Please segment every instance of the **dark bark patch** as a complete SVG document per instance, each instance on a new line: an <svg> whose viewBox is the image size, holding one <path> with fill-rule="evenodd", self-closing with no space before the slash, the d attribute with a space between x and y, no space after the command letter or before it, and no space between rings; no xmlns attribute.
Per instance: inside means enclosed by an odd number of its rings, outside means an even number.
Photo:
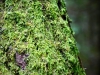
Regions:
<svg viewBox="0 0 100 75"><path fill-rule="evenodd" d="M62 1L58 0L58 3L57 4L59 9L61 9L61 2Z"/></svg>
<svg viewBox="0 0 100 75"><path fill-rule="evenodd" d="M25 58L29 56L28 54L20 54L16 53L15 58L16 56L16 62L18 66L19 66L24 70L26 66Z"/></svg>
<svg viewBox="0 0 100 75"><path fill-rule="evenodd" d="M65 20L66 20L66 15L61 15L62 19Z"/></svg>

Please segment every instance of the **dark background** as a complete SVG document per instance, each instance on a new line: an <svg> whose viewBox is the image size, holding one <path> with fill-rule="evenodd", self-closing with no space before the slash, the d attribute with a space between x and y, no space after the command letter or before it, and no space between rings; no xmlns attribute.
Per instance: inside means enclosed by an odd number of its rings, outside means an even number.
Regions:
<svg viewBox="0 0 100 75"><path fill-rule="evenodd" d="M86 71L87 75L100 75L99 68L100 70L99 65L100 67L99 63L100 59L99 55L100 53L100 46L99 48L100 42L99 43L100 39L100 20L99 22L100 18L100 0L66 0L66 5L69 17L73 20L72 21L71 26L72 28L75 33L75 38L77 42L78 49L80 50L80 57L82 61L84 69L85 67L86 69Z"/></svg>

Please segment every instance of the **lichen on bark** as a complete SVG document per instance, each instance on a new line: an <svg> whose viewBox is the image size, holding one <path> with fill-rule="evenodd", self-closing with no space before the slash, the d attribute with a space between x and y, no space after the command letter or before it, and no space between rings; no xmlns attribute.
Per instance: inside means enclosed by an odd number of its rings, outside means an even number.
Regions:
<svg viewBox="0 0 100 75"><path fill-rule="evenodd" d="M0 75L85 75L84 69L81 67L79 62L78 55L78 50L76 46L76 43L71 30L69 26L69 17L68 17L64 1L62 0L7 0L4 2L5 6L4 12L3 14L4 22L2 26L1 27L3 31L2 32L0 36ZM24 51L24 54L29 54L28 58L26 59L25 60L26 67L23 71L20 66L17 65L15 54L17 53L22 54Z"/></svg>

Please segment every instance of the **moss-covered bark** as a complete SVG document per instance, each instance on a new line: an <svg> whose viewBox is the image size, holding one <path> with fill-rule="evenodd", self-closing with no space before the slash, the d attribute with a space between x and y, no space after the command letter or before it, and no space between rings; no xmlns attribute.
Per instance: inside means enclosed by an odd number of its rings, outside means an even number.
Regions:
<svg viewBox="0 0 100 75"><path fill-rule="evenodd" d="M2 12L3 17L2 20L3 20L0 27L1 27L0 40L0 75L85 75L85 73L83 69L80 65L78 57L78 53L79 53L74 40L72 32L69 26L69 19L66 11L65 4L63 0L7 0L3 3L5 4L5 8L3 14ZM29 55L25 60L26 66L25 64L25 69L23 70L16 60L16 54L17 52L20 56L23 52L25 54L29 54Z"/></svg>

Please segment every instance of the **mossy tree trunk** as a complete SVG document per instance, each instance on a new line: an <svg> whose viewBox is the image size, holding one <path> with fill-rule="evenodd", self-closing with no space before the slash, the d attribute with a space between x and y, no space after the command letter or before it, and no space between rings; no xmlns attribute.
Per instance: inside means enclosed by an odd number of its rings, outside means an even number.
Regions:
<svg viewBox="0 0 100 75"><path fill-rule="evenodd" d="M62 0L6 0L4 3L5 7L4 11L2 15L3 16L1 24L0 43L0 75L85 75L85 73L83 69L80 65L80 63L78 57L78 53L79 53L74 40L72 31L70 27L69 26L70 23L69 18L66 11L66 7L64 1ZM25 59L20 59L20 61L16 60L17 59L16 52L20 56L24 55L23 58ZM29 55L26 59L25 54L27 54ZM23 69L22 66L24 62L24 70L21 69ZM20 62L23 61L23 63ZM18 63L19 61L19 65Z"/></svg>

